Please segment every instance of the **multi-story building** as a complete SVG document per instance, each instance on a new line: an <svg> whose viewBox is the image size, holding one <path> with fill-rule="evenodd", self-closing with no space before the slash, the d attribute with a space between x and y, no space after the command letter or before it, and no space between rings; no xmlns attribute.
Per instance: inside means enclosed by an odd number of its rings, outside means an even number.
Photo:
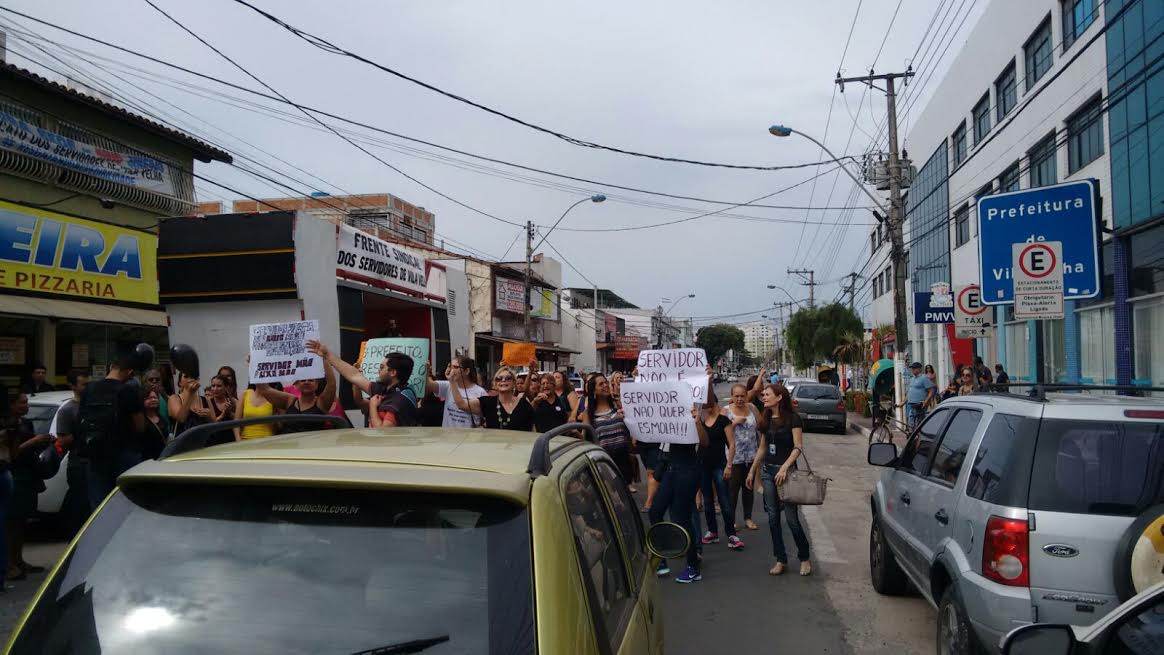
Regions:
<svg viewBox="0 0 1164 655"><path fill-rule="evenodd" d="M1164 147L1164 126L1164 66L1152 53L1164 30L1159 1L1040 0L1020 3L996 0L987 7L921 113L908 115L908 131L902 145L924 162L905 198L909 291L926 291L935 283L958 285L980 281L976 203L983 196L1085 179L1098 181L1103 228L1101 294L1095 299L1066 301L1064 320L1014 321L1012 306L995 306L991 334L972 343L973 354L1004 365L1014 380L1160 383L1164 373L1164 345L1158 337L1164 318L1164 283L1158 256L1164 241ZM910 358L935 363L943 377L951 374L951 341L944 325L912 325ZM874 325L891 320L892 276L886 264L874 276ZM885 237L873 233L872 244L878 252Z"/></svg>
<svg viewBox="0 0 1164 655"><path fill-rule="evenodd" d="M0 51L0 259L0 381L16 383L34 362L46 367L51 383L64 383L68 369L86 369L99 376L119 350L142 341L153 343L161 361L168 352L166 315L159 304L156 230L160 217L192 211L196 205L193 177L195 162L231 161L230 154L103 99L5 62Z"/></svg>
<svg viewBox="0 0 1164 655"><path fill-rule="evenodd" d="M746 350L753 358L764 359L775 349L775 332L772 322L768 320L747 322L739 326L744 335L744 346Z"/></svg>
<svg viewBox="0 0 1164 655"><path fill-rule="evenodd" d="M376 194L342 195L316 195L304 197L234 200L231 209L235 213L249 213L270 211L276 208L289 211L300 211L337 222L343 222L382 238L431 245L435 244L435 215L398 197L386 193ZM222 213L212 211L203 213Z"/></svg>

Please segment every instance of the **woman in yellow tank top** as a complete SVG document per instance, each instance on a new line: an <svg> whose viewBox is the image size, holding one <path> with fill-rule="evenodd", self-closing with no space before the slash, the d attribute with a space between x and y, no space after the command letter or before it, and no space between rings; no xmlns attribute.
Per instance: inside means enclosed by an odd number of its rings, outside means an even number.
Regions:
<svg viewBox="0 0 1164 655"><path fill-rule="evenodd" d="M275 412L274 406L255 390L253 385L248 385L247 389L237 404L236 413L236 418L240 419L272 416ZM275 434L275 426L271 424L261 424L233 428L236 441L264 438Z"/></svg>

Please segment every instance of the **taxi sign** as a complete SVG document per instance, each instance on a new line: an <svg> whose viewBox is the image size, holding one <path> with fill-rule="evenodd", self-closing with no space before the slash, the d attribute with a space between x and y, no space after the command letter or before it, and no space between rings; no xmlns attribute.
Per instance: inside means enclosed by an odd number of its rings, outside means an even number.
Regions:
<svg viewBox="0 0 1164 655"><path fill-rule="evenodd" d="M1012 270L1014 289L1014 315L1016 319L1060 319L1064 317L1064 292L1063 253L1062 242L1014 243L1012 250L1013 261Z"/></svg>
<svg viewBox="0 0 1164 655"><path fill-rule="evenodd" d="M978 284L956 286L954 296L954 311L956 338L977 338L987 336L991 325L989 306L982 304L981 290Z"/></svg>

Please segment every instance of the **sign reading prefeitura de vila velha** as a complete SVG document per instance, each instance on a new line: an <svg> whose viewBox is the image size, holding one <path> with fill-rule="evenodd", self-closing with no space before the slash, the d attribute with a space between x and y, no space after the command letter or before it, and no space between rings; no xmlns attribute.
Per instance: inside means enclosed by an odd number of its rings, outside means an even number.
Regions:
<svg viewBox="0 0 1164 655"><path fill-rule="evenodd" d="M148 233L0 201L0 289L37 294L66 296L81 299L153 305L158 304L158 280L156 268L157 236Z"/></svg>

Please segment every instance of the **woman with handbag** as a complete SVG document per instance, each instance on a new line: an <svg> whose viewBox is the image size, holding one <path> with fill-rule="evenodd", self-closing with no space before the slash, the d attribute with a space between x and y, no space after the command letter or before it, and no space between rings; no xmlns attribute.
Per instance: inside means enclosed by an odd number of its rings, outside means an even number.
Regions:
<svg viewBox="0 0 1164 655"><path fill-rule="evenodd" d="M798 505L782 502L778 489L786 480L790 471L796 470L796 463L803 451L803 422L792 406L789 391L781 384L770 384L765 387L760 396L764 406L759 426L759 455L753 464L747 487L753 488L758 475L763 487L763 501L769 520L775 563L769 570L770 575L782 575L787 568L787 557L780 521L781 513L785 517L797 548L797 556L801 563L799 575L808 576L812 568L809 559L809 542L801 524Z"/></svg>

